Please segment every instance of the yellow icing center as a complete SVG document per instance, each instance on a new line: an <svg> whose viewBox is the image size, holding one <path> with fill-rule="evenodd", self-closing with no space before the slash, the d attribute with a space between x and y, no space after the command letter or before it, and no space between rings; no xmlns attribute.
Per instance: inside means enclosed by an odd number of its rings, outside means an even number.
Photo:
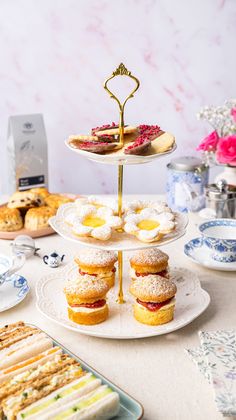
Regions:
<svg viewBox="0 0 236 420"><path fill-rule="evenodd" d="M96 228L102 226L106 223L103 219L98 217L88 216L88 217L84 219L83 224L85 226Z"/></svg>
<svg viewBox="0 0 236 420"><path fill-rule="evenodd" d="M140 221L137 226L138 226L139 229L144 230L152 230L158 227L159 225L160 224L156 221L147 219L143 219L145 220Z"/></svg>

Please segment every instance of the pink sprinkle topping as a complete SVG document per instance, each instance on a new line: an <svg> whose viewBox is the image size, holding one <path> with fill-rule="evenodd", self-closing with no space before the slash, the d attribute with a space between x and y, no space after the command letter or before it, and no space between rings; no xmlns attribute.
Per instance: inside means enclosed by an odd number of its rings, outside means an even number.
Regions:
<svg viewBox="0 0 236 420"><path fill-rule="evenodd" d="M145 124L138 126L139 134L139 135L133 143L125 149L125 152L131 150L135 149L141 146L146 146L153 140L156 138L160 131L160 127L156 125L146 125Z"/></svg>
<svg viewBox="0 0 236 420"><path fill-rule="evenodd" d="M107 129L111 129L115 127L119 127L119 125L118 125L114 122L110 123L112 124L107 124L93 128L92 127L91 134L94 135L96 135L94 134L98 131L106 130Z"/></svg>
<svg viewBox="0 0 236 420"><path fill-rule="evenodd" d="M109 144L106 142L82 142L81 144L80 142L79 148L81 148L81 149L85 147L87 148L89 147L93 148L91 147L97 146L95 147L102 146L100 147L105 146L106 146Z"/></svg>

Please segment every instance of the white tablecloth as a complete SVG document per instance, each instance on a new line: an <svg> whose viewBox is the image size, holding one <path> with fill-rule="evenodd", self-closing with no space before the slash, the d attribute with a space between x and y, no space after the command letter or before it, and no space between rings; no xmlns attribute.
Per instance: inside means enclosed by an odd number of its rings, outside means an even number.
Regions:
<svg viewBox="0 0 236 420"><path fill-rule="evenodd" d="M190 239L198 235L197 224L200 220L197 215L190 215L190 221L185 237L162 248L170 257L170 264L191 269L199 274L204 289L208 291L211 297L211 303L206 312L189 325L182 329L170 334L146 339L126 340L121 341L88 337L68 330L53 323L40 314L36 308L35 284L41 276L53 272L36 256L30 258L19 272L28 279L31 289L29 295L18 306L0 314L0 326L19 320L30 322L42 328L69 349L141 402L145 410L145 419L154 420L215 420L222 419L221 415L217 413L213 399L213 391L184 352L184 348L190 348L198 345L198 330L212 330L220 328L235 328L236 324L235 298L236 294L236 273L213 271L195 265L183 254L183 245ZM47 237L36 240L36 245L41 248L41 256L55 250L61 254L66 253L66 262L70 261L70 255L74 255L79 247L74 243L67 241L56 235ZM0 240L0 253L10 253L9 241Z"/></svg>

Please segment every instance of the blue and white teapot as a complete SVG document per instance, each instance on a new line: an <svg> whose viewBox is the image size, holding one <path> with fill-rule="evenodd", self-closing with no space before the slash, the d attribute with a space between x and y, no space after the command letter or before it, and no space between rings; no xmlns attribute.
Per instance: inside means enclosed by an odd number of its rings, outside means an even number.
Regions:
<svg viewBox="0 0 236 420"><path fill-rule="evenodd" d="M43 256L43 260L45 264L49 265L50 267L55 268L59 266L62 263L65 256L64 254L60 257L59 253L58 255L54 250L54 252L49 255L49 256L47 255Z"/></svg>

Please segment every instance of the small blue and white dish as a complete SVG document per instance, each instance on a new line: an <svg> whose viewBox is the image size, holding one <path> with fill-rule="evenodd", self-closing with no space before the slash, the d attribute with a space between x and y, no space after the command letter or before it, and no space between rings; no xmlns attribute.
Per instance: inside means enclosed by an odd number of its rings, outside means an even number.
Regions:
<svg viewBox="0 0 236 420"><path fill-rule="evenodd" d="M212 269L220 271L236 271L236 261L232 262L225 262L214 260L211 256L211 251L206 245L202 237L198 237L191 240L185 244L184 249L184 254L188 257L194 262L209 269Z"/></svg>
<svg viewBox="0 0 236 420"><path fill-rule="evenodd" d="M7 310L19 304L27 295L30 289L26 279L20 275L16 274L13 274L13 275L6 277L4 283L1 285L0 290L0 312L6 311Z"/></svg>
<svg viewBox="0 0 236 420"><path fill-rule="evenodd" d="M5 279L9 277L12 275L22 267L25 262L25 255L21 253L18 253L18 254L12 257L12 258L7 256L3 254L0 254L0 286L7 280Z"/></svg>
<svg viewBox="0 0 236 420"><path fill-rule="evenodd" d="M232 219L214 219L200 224L199 229L202 235L204 243L211 251L211 257L216 261L227 263L236 262L236 220Z"/></svg>

